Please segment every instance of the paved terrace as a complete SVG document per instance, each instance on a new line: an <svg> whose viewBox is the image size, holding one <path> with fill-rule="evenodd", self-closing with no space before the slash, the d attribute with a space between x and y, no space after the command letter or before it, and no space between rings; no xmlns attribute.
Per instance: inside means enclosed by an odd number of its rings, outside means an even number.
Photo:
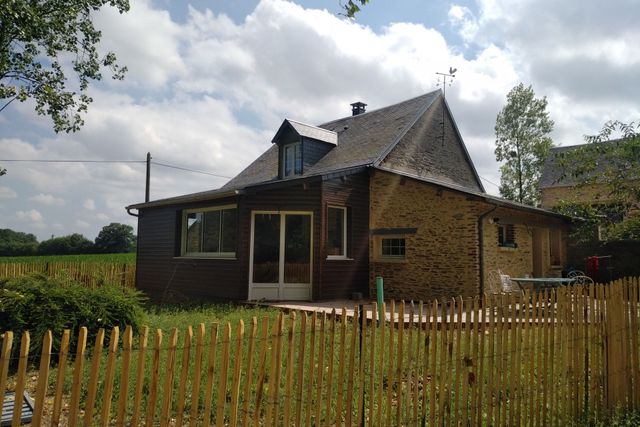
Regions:
<svg viewBox="0 0 640 427"><path fill-rule="evenodd" d="M346 300L339 300L315 302L296 301L274 302L247 302L247 304L276 308L286 312L297 311L312 313L316 312L329 314L335 309L337 316L340 316L343 308L346 308L346 313L347 317L354 318L354 307L362 305L367 313L367 319L372 319L373 303L376 301L366 300L357 301L344 299ZM405 302L405 306L404 323L408 325L411 321L411 302ZM414 312L413 323L417 323L421 321L419 313L419 304L414 302ZM390 310L390 302L385 303L385 317L387 321L391 321ZM516 323L522 321L520 311L520 304L516 304L516 310L519 318L515 319ZM442 306L440 306L437 316L437 321L439 325L442 321ZM399 302L396 302L394 319L398 322L398 318ZM462 325L466 325L466 313L462 312L461 321ZM458 324L458 316L456 311L453 321ZM510 323L512 320L505 317L505 323ZM539 313L544 305L545 304L539 304ZM488 321L488 315L485 315L485 321ZM426 311L426 303L423 311ZM548 314L544 316L548 319ZM497 314L496 321L499 317Z"/></svg>

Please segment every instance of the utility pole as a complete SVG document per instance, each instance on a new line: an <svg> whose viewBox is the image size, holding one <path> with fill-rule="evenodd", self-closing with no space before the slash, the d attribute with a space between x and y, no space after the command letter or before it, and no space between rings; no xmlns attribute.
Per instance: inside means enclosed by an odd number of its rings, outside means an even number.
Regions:
<svg viewBox="0 0 640 427"><path fill-rule="evenodd" d="M446 99L446 95L447 79L448 77L450 79L447 85L451 86L452 82L455 77L455 73L457 72L457 68L450 67L449 72L445 73L436 72L436 76L437 75L442 77L438 77L438 86L443 86L443 99ZM442 120L441 124L442 128L442 146L444 146L445 134L445 108L443 104L442 115Z"/></svg>
<svg viewBox="0 0 640 427"><path fill-rule="evenodd" d="M148 152L146 158L146 176L145 197L145 202L149 202L150 198L150 177L151 157L152 159L150 152Z"/></svg>

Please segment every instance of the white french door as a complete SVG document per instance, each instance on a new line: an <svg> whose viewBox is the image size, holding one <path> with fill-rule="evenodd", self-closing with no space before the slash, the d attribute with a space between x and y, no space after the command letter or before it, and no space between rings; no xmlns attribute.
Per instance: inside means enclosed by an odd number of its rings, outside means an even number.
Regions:
<svg viewBox="0 0 640 427"><path fill-rule="evenodd" d="M281 211L252 211L249 275L249 300L310 300L312 296L312 259L313 235L312 230L313 212Z"/></svg>

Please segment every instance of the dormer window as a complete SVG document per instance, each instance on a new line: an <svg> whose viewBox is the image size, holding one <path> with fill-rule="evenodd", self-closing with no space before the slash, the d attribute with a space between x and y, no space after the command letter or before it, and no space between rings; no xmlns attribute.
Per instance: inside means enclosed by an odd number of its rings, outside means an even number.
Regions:
<svg viewBox="0 0 640 427"><path fill-rule="evenodd" d="M308 171L333 148L337 146L338 138L337 133L326 129L308 125L288 119L285 119L271 142L278 145L278 179L284 179L303 175L303 172Z"/></svg>
<svg viewBox="0 0 640 427"><path fill-rule="evenodd" d="M283 177L287 177L302 174L302 146L301 142L296 142L287 144L282 147L284 151L283 155L282 174Z"/></svg>

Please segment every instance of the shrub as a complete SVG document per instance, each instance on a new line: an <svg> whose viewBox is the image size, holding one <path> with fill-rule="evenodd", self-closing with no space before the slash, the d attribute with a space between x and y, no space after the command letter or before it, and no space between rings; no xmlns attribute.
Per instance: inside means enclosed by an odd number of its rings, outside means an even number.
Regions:
<svg viewBox="0 0 640 427"><path fill-rule="evenodd" d="M143 298L141 292L113 285L105 285L92 289L74 281L51 277L41 274L27 276L0 281L0 328L5 331L14 331L14 352L19 349L19 343L23 332L29 330L31 337L30 353L34 360L40 356L43 334L50 329L54 335L53 354L59 353L61 336L64 329L71 329L70 353L75 354L77 338L80 327L85 326L88 330L87 347L91 347L100 328L109 329L117 325L122 331L129 324L136 330L140 327L144 314L142 306Z"/></svg>

